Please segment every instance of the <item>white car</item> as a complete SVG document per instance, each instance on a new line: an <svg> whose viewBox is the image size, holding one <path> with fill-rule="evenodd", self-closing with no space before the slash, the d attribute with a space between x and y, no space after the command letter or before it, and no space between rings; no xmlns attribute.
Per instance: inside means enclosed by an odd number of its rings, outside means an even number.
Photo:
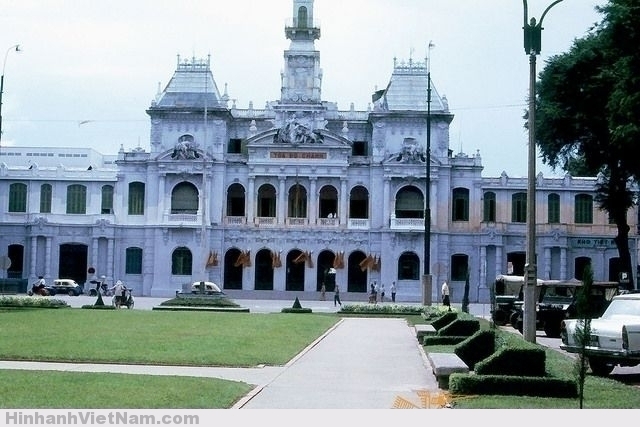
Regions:
<svg viewBox="0 0 640 427"><path fill-rule="evenodd" d="M201 282L203 281L197 281L192 283L191 287L191 291L194 295L201 292L201 284L204 283L205 287L204 293L210 295L219 294L223 294L223 293L218 285L212 282L207 281Z"/></svg>
<svg viewBox="0 0 640 427"><path fill-rule="evenodd" d="M587 357L593 374L603 376L610 374L616 365L623 366L635 366L640 364L640 293L626 293L615 296L601 317L591 320L590 326L591 330L589 343L584 347L584 353ZM563 320L561 328L561 335L562 343L559 348L571 353L581 353L582 349L576 336L576 328L581 326L581 319Z"/></svg>

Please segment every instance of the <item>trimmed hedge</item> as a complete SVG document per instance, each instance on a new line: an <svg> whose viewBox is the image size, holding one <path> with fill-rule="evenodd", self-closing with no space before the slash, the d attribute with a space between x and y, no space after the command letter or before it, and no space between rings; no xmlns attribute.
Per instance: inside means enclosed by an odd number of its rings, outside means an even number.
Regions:
<svg viewBox="0 0 640 427"><path fill-rule="evenodd" d="M460 343L468 338L467 336L444 336L433 335L429 336L423 336L423 345L426 346L433 345L431 346L440 345L456 345Z"/></svg>
<svg viewBox="0 0 640 427"><path fill-rule="evenodd" d="M512 376L490 375L477 375L457 373L452 373L449 378L449 392L453 394L460 394L465 395L476 394L499 395L518 395L563 398L574 398L578 396L577 382L568 379L552 377L532 377Z"/></svg>
<svg viewBox="0 0 640 427"><path fill-rule="evenodd" d="M494 330L481 330L462 341L454 349L454 353L468 365L471 371L475 369L475 364L492 355L495 351L495 345L496 335Z"/></svg>
<svg viewBox="0 0 640 427"><path fill-rule="evenodd" d="M446 312L431 322L431 325L438 331L455 320L456 320L458 316L456 312Z"/></svg>
<svg viewBox="0 0 640 427"><path fill-rule="evenodd" d="M468 337L472 335L480 330L480 323L478 320L466 319L456 319L441 328L437 328L437 335L442 336L463 336Z"/></svg>
<svg viewBox="0 0 640 427"><path fill-rule="evenodd" d="M522 348L504 347L485 359L476 363L473 369L477 375L506 375L536 377L544 377L546 373L545 367L546 355L544 350L540 348Z"/></svg>

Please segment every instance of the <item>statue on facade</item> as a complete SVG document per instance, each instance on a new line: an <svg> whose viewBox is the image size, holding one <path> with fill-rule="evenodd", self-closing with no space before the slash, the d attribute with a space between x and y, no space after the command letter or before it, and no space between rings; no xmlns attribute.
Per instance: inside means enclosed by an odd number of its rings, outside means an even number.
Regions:
<svg viewBox="0 0 640 427"><path fill-rule="evenodd" d="M274 137L274 143L288 143L295 144L318 143L322 143L324 138L318 130L312 130L296 120L292 120L282 127L278 131Z"/></svg>
<svg viewBox="0 0 640 427"><path fill-rule="evenodd" d="M387 158L387 161L393 161L403 163L426 163L426 153L420 149L417 145L415 140L411 138L408 138L403 141L402 151L391 155Z"/></svg>
<svg viewBox="0 0 640 427"><path fill-rule="evenodd" d="M196 159L200 157L194 145L190 141L182 140L177 142L172 153L171 158L178 160L187 160Z"/></svg>

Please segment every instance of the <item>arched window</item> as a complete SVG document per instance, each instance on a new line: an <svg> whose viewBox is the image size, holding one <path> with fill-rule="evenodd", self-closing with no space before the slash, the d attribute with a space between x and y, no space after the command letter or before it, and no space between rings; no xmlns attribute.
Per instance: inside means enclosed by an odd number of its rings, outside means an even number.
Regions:
<svg viewBox="0 0 640 427"><path fill-rule="evenodd" d="M27 201L27 185L22 183L12 183L9 187L9 212L26 213Z"/></svg>
<svg viewBox="0 0 640 427"><path fill-rule="evenodd" d="M401 254L398 260L398 272L397 276L398 280L419 280L420 268L419 257L413 252L406 252Z"/></svg>
<svg viewBox="0 0 640 427"><path fill-rule="evenodd" d="M66 214L86 214L86 186L77 184L72 184L67 187L67 197Z"/></svg>
<svg viewBox="0 0 640 427"><path fill-rule="evenodd" d="M307 218L307 193L306 188L298 183L296 183L289 189L288 217L293 218Z"/></svg>
<svg viewBox="0 0 640 427"><path fill-rule="evenodd" d="M113 201L114 189L112 185L105 185L102 187L101 214L113 214Z"/></svg>
<svg viewBox="0 0 640 427"><path fill-rule="evenodd" d="M560 196L556 193L552 193L548 195L548 201L547 205L548 211L548 224L556 224L560 222Z"/></svg>
<svg viewBox="0 0 640 427"><path fill-rule="evenodd" d="M451 256L451 281L465 281L467 277L468 271L468 255L464 254L455 254Z"/></svg>
<svg viewBox="0 0 640 427"><path fill-rule="evenodd" d="M369 194L366 188L362 186L356 186L351 190L350 199L350 209L349 214L350 218L359 219L368 219L369 217L368 203L369 199Z"/></svg>
<svg viewBox="0 0 640 427"><path fill-rule="evenodd" d="M579 194L575 196L575 224L593 224L593 196L586 194Z"/></svg>
<svg viewBox="0 0 640 427"><path fill-rule="evenodd" d="M489 191L484 193L483 200L483 222L496 222L496 193Z"/></svg>
<svg viewBox="0 0 640 427"><path fill-rule="evenodd" d="M527 194L523 192L512 194L512 222L519 223L525 223L527 214Z"/></svg>
<svg viewBox="0 0 640 427"><path fill-rule="evenodd" d="M297 27L300 28L308 28L308 21L307 23L308 17L308 12L306 7L305 6L301 6L298 10L298 15L297 20L298 18Z"/></svg>
<svg viewBox="0 0 640 427"><path fill-rule="evenodd" d="M128 215L144 215L145 191L145 184L141 182L132 182L129 184L128 205Z"/></svg>
<svg viewBox="0 0 640 427"><path fill-rule="evenodd" d="M192 275L192 253L188 248L184 247L179 247L174 250L172 257L172 275Z"/></svg>
<svg viewBox="0 0 640 427"><path fill-rule="evenodd" d="M240 217L245 216L245 189L241 184L235 183L228 188L227 193L227 216L231 216Z"/></svg>
<svg viewBox="0 0 640 427"><path fill-rule="evenodd" d="M321 188L319 195L319 218L326 218L330 215L332 216L337 215L338 211L338 193L335 187L330 185L326 185Z"/></svg>
<svg viewBox="0 0 640 427"><path fill-rule="evenodd" d="M42 184L40 188L40 213L51 213L52 191L52 186L49 184Z"/></svg>
<svg viewBox="0 0 640 427"><path fill-rule="evenodd" d="M587 267L591 268L591 258L587 257L577 257L574 262L575 270L575 275L574 273L575 278L579 280L583 280L584 276L585 270Z"/></svg>
<svg viewBox="0 0 640 427"><path fill-rule="evenodd" d="M276 215L276 192L274 187L269 184L265 184L260 187L258 192L258 196L257 217L267 217L274 218Z"/></svg>
<svg viewBox="0 0 640 427"><path fill-rule="evenodd" d="M188 182L183 182L176 185L173 190L171 196L171 214L197 214L199 204L198 195L198 189L192 184Z"/></svg>
<svg viewBox="0 0 640 427"><path fill-rule="evenodd" d="M452 221L469 221L469 190L466 188L454 188L452 192Z"/></svg>
<svg viewBox="0 0 640 427"><path fill-rule="evenodd" d="M396 195L395 210L395 214L396 218L424 218L424 200L422 192L417 188L413 186L407 186L400 189Z"/></svg>

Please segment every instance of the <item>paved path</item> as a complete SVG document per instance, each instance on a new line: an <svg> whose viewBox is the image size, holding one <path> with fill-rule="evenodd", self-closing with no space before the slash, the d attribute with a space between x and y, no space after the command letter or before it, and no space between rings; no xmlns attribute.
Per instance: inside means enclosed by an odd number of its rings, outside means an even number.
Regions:
<svg viewBox="0 0 640 427"><path fill-rule="evenodd" d="M392 408L398 396L412 397L419 390L438 390L435 378L413 331L403 319L355 318L345 318L329 333L316 343L314 347L300 355L279 375L245 403L241 402L239 406L244 408L297 409L349 409Z"/></svg>

